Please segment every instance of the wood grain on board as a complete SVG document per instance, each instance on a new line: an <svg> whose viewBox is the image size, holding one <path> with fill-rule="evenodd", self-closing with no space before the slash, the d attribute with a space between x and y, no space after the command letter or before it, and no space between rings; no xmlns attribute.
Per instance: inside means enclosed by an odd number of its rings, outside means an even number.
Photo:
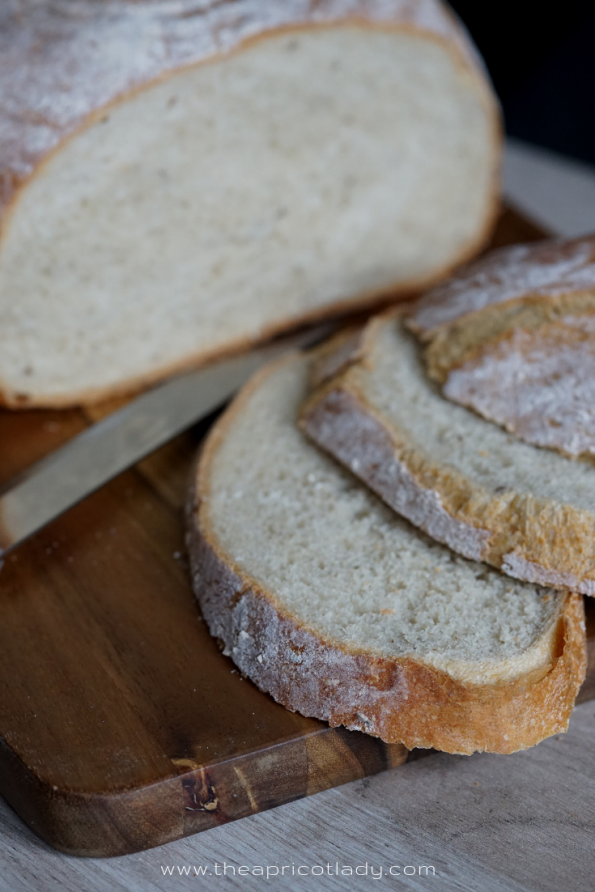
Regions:
<svg viewBox="0 0 595 892"><path fill-rule="evenodd" d="M190 465L206 423L176 439L57 520L7 558L0 576L3 621L0 625L0 792L34 831L55 848L74 854L93 856L124 854L173 840L400 764L409 757L405 748L291 713L239 676L231 661L221 655L198 614L188 581L181 512ZM0 485L105 413L105 406L90 411L0 413ZM542 233L509 210L503 214L494 240L499 244L536 238ZM595 658L581 697L595 696ZM595 627L591 627L591 646L595 648Z"/></svg>

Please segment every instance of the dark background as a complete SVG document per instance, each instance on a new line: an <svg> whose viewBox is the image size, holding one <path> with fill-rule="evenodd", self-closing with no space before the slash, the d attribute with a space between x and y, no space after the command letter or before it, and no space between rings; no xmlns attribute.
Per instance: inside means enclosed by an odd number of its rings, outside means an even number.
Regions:
<svg viewBox="0 0 595 892"><path fill-rule="evenodd" d="M511 135L577 158L595 165L595 0L565 0L561 3L511 2L507 0L451 0L450 4L465 24L484 58L503 106L507 132Z"/></svg>

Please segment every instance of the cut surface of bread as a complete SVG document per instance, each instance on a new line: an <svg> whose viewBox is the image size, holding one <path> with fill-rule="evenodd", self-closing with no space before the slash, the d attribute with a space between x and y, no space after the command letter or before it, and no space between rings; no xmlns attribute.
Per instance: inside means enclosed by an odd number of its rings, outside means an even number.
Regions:
<svg viewBox="0 0 595 892"><path fill-rule="evenodd" d="M336 346L344 354L344 367L339 372L328 357L332 377L317 388L303 409L301 424L307 434L355 473L399 513L463 555L495 565L514 577L595 595L595 469L590 462L572 460L553 451L539 449L525 443L471 411L446 400L426 376L415 339L405 330L399 314L392 312L372 320L352 348L352 359L346 353L344 340Z"/></svg>
<svg viewBox="0 0 595 892"><path fill-rule="evenodd" d="M595 407L592 396L595 361L595 235L567 241L557 240L502 249L465 268L448 282L428 292L414 306L408 323L426 345L425 355L429 376L443 384L446 397L469 407L535 445L553 448L572 456L595 454Z"/></svg>
<svg viewBox="0 0 595 892"><path fill-rule="evenodd" d="M84 65L74 23L41 26L52 13L39 8L15 30L14 40L35 36L48 52L33 52L27 78L38 79L37 94L26 79L12 98L17 124L3 123L0 140L12 165L1 174L14 185L3 213L0 246L0 390L9 405L64 405L104 398L263 339L285 328L335 312L351 309L434 282L477 250L486 239L495 208L499 151L498 114L488 83L462 30L436 1L302 2L205 4L188 25L196 49L181 54L179 34L165 38L166 9L152 22L147 3L110 5L112 21L126 20L106 45L122 53L122 35L133 34L133 15L146 25L136 73L131 58L114 66L112 83L105 72L93 83L93 64ZM36 140L49 139L30 124L41 103L61 141L35 154ZM13 84L16 60L7 40L0 43L0 83ZM69 88L59 57L71 58L74 44L79 46L71 66L81 80ZM161 39L152 69L149 20ZM163 53L172 44L180 54L177 67ZM108 28L95 2L88 13Z"/></svg>
<svg viewBox="0 0 595 892"><path fill-rule="evenodd" d="M531 745L565 727L585 667L583 606L579 596L512 581L491 568L460 558L394 515L375 496L305 439L296 426L296 414L308 388L308 359L296 355L264 371L249 384L212 431L201 457L188 510L188 538L194 588L209 627L244 674L290 709L411 746L431 747L463 753L481 750L508 752Z"/></svg>

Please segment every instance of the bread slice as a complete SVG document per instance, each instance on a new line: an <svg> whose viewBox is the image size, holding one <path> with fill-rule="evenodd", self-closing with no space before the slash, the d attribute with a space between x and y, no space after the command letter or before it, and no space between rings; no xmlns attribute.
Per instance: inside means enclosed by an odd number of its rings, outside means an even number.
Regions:
<svg viewBox="0 0 595 892"><path fill-rule="evenodd" d="M332 378L321 384L303 408L301 424L310 437L358 475L396 511L462 555L490 563L516 578L595 595L595 470L590 462L575 461L550 450L540 450L521 441L463 407L450 403L426 377L415 339L405 329L397 312L375 318L347 349L345 341L336 345L343 357L343 369L338 371L336 361L327 358L327 374Z"/></svg>
<svg viewBox="0 0 595 892"><path fill-rule="evenodd" d="M60 406L106 398L263 339L293 325L379 301L430 284L482 247L496 207L500 144L498 107L472 44L449 11L436 0L242 0L238 2L112 3L77 0L76 14L64 14L64 3L18 3L0 11L0 91L8 111L0 125L0 391L6 404Z"/></svg>
<svg viewBox="0 0 595 892"><path fill-rule="evenodd" d="M512 581L493 569L458 557L394 515L369 491L306 440L295 427L296 414L308 388L308 360L295 355L258 375L244 390L211 432L201 457L188 510L188 537L193 586L210 629L242 672L290 709L413 747L432 747L458 753L487 750L506 753L533 745L548 735L564 730L585 670L585 637L582 600L579 596Z"/></svg>
<svg viewBox="0 0 595 892"><path fill-rule="evenodd" d="M414 305L409 324L426 345L425 356L430 376L443 384L446 397L469 407L535 445L553 448L572 456L595 455L595 405L593 401L593 381L595 370L595 235L567 241L557 240L499 250L465 269L447 283L430 291Z"/></svg>

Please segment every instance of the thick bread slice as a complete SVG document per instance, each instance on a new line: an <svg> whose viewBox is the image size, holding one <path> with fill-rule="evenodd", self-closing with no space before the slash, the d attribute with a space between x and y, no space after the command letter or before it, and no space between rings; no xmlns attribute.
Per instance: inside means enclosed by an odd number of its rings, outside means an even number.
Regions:
<svg viewBox="0 0 595 892"><path fill-rule="evenodd" d="M595 358L595 235L569 241L558 240L498 250L473 264L445 284L430 291L414 305L409 324L427 346L425 354L429 375L444 385L444 394L451 400L466 405L530 443L557 449L569 455L595 454L595 405L593 398Z"/></svg>
<svg viewBox="0 0 595 892"><path fill-rule="evenodd" d="M334 377L319 386L303 409L301 424L310 437L353 471L399 513L462 555L498 566L512 577L595 595L595 469L591 463L572 460L555 452L530 446L466 409L449 402L426 377L413 336L407 333L398 314L393 312L373 319L348 352L344 341L336 345L343 352L343 370L338 371L330 356L326 363Z"/></svg>
<svg viewBox="0 0 595 892"><path fill-rule="evenodd" d="M251 382L211 432L201 458L188 511L188 539L194 588L210 629L244 674L290 709L411 746L432 747L459 753L488 750L504 753L527 747L566 727L574 699L585 672L585 632L581 597L514 582L490 568L461 559L395 516L365 488L302 437L295 424L297 410L307 391L308 361L296 355L265 371Z"/></svg>
<svg viewBox="0 0 595 892"><path fill-rule="evenodd" d="M500 142L497 104L471 43L448 9L435 0L261 0L138 2L82 0L54 3L16 0L0 9L0 90L7 113L0 116L0 392L8 405L66 405L105 397L152 382L174 371L248 345L296 324L414 290L441 278L451 267L474 254L486 239L496 205Z"/></svg>

